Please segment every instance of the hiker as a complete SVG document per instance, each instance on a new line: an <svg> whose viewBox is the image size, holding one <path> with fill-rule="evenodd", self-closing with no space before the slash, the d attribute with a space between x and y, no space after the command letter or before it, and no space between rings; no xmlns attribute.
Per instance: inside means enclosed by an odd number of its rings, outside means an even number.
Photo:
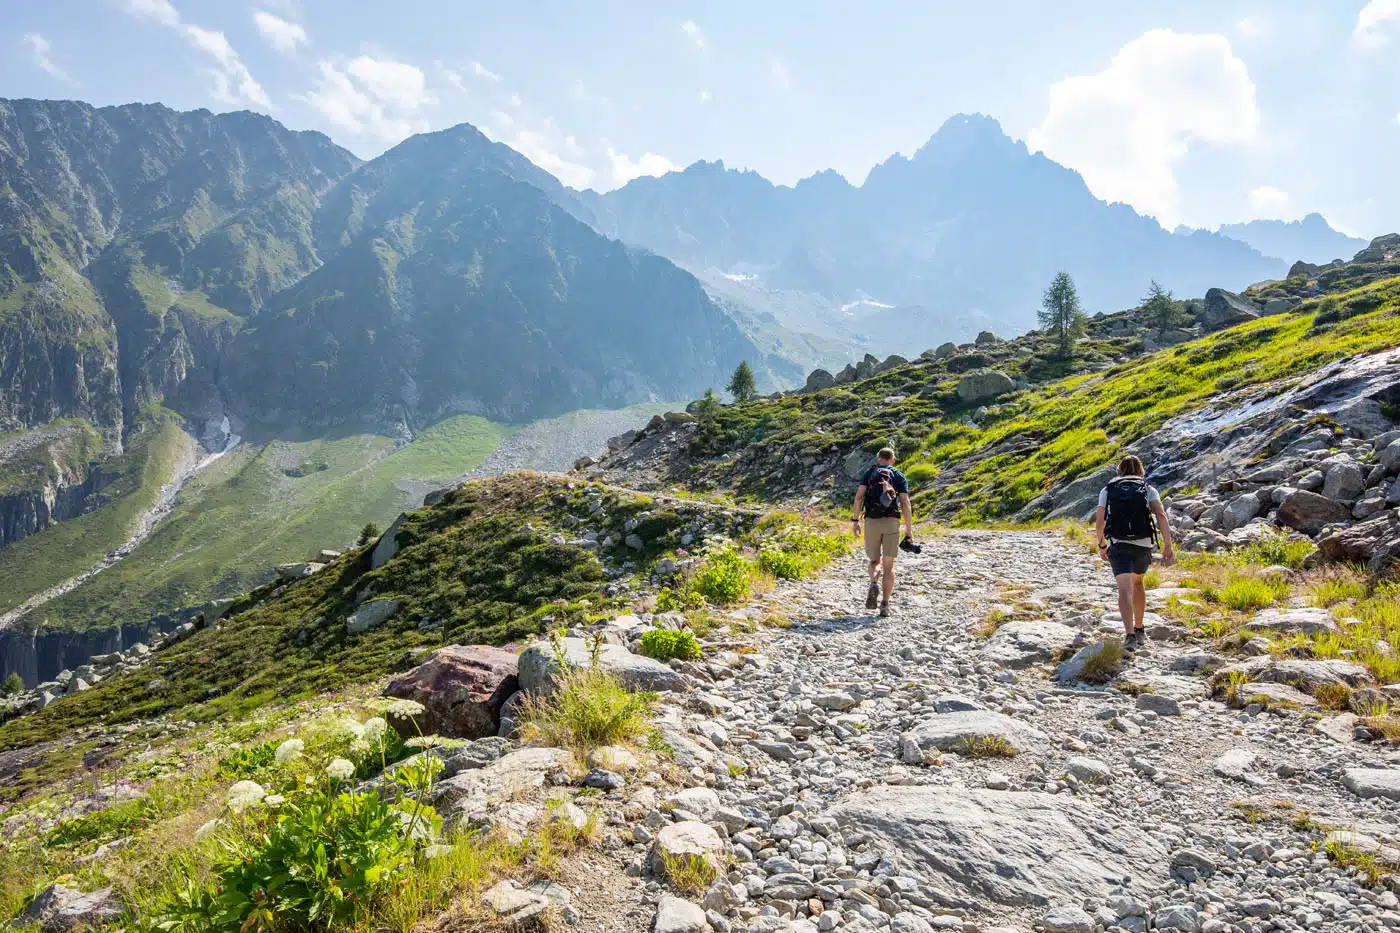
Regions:
<svg viewBox="0 0 1400 933"><path fill-rule="evenodd" d="M1168 521L1158 489L1146 483L1143 464L1137 456L1127 454L1118 464L1116 477L1100 492L1095 518L1098 547L1101 559L1109 562L1117 584L1118 603L1125 634L1125 646L1132 650L1140 646L1144 636L1145 592L1144 577L1152 561L1154 545L1160 532L1163 565L1173 564L1174 554Z"/></svg>
<svg viewBox="0 0 1400 933"><path fill-rule="evenodd" d="M894 564L899 548L915 549L913 542L912 511L906 478L901 471L895 469L895 451L887 446L878 452L876 464L866 471L856 491L852 516L853 532L858 538L862 531L862 514L864 518L864 543L868 561L869 586L867 591L866 608L873 611L878 605L880 617L887 617L895 578ZM899 534L901 515L905 529L903 546Z"/></svg>

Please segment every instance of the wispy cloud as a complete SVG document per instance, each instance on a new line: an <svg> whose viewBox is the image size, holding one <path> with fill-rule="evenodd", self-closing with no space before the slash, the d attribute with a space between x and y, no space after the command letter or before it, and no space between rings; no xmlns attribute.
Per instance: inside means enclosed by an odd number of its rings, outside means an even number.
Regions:
<svg viewBox="0 0 1400 933"><path fill-rule="evenodd" d="M498 73L492 71L479 61L472 61L471 68L474 75L485 80L499 83L502 79Z"/></svg>
<svg viewBox="0 0 1400 933"><path fill-rule="evenodd" d="M1353 41L1360 47L1372 49L1378 48L1388 43L1390 37L1388 33L1400 22L1400 0L1372 0L1359 12L1353 32Z"/></svg>
<svg viewBox="0 0 1400 933"><path fill-rule="evenodd" d="M610 144L607 151L614 183L621 186L639 176L660 176L676 169L676 165L664 156L651 152L645 152L635 160L622 153L617 152Z"/></svg>
<svg viewBox="0 0 1400 933"><path fill-rule="evenodd" d="M299 45L308 42L307 34L303 26L263 10L255 10L252 15L258 32L271 47L280 52L294 55Z"/></svg>
<svg viewBox="0 0 1400 933"><path fill-rule="evenodd" d="M1250 205L1256 217L1268 219L1288 219L1289 197L1287 192L1273 186L1261 186L1253 189L1249 194Z"/></svg>
<svg viewBox="0 0 1400 933"><path fill-rule="evenodd" d="M699 101L703 104L707 103L712 99L710 91L707 89L701 89L698 94Z"/></svg>
<svg viewBox="0 0 1400 933"><path fill-rule="evenodd" d="M428 85L424 72L412 64L362 55L346 63L324 59L318 62L319 75L315 87L302 98L333 125L350 132L396 143L412 134L429 130L430 126L423 112L437 101Z"/></svg>
<svg viewBox="0 0 1400 933"><path fill-rule="evenodd" d="M176 31L193 47L212 60L212 66L205 71L211 81L211 95L220 101L234 106L251 104L269 110L274 109L271 101L261 84L257 81L221 31L207 29L183 21L175 7L167 0L125 0L124 7L130 15L151 20Z"/></svg>
<svg viewBox="0 0 1400 933"><path fill-rule="evenodd" d="M22 40L27 48L34 63L44 72L68 84L77 85L76 81L52 59L52 46L49 40L40 33L26 33Z"/></svg>
<svg viewBox="0 0 1400 933"><path fill-rule="evenodd" d="M681 29L689 38L697 50L704 51L707 49L707 40L694 20L687 20L681 24Z"/></svg>

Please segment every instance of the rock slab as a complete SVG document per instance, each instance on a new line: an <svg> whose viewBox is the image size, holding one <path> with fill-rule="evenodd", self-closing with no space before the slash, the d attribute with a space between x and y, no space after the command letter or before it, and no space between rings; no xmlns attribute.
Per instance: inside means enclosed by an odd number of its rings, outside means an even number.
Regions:
<svg viewBox="0 0 1400 933"><path fill-rule="evenodd" d="M498 734L501 710L506 701L518 689L517 654L497 647L452 645L436 650L422 664L390 682L385 691L386 696L417 701L426 707L420 721L397 720L423 733L455 738L475 739Z"/></svg>

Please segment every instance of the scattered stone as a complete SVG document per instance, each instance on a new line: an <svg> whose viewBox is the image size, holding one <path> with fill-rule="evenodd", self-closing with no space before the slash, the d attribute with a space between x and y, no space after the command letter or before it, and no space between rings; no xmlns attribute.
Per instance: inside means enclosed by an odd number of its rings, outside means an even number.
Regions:
<svg viewBox="0 0 1400 933"><path fill-rule="evenodd" d="M395 718L392 723L406 736L436 734L444 737L473 739L496 735L500 725L500 712L506 700L518 690L517 655L513 652L485 645L469 646L453 645L436 650L419 666L391 681L384 691L385 696L417 701L425 707L425 712L415 719Z"/></svg>

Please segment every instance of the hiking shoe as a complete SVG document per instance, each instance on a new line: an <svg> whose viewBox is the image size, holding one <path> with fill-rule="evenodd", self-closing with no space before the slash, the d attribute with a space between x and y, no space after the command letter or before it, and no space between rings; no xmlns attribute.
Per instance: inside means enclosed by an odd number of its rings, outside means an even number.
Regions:
<svg viewBox="0 0 1400 933"><path fill-rule="evenodd" d="M1142 644L1143 634L1140 630L1124 637L1124 643L1125 650L1132 652L1136 651Z"/></svg>
<svg viewBox="0 0 1400 933"><path fill-rule="evenodd" d="M879 617L884 618L890 616L890 607L888 601L884 601L879 604Z"/></svg>
<svg viewBox="0 0 1400 933"><path fill-rule="evenodd" d="M881 592L881 586L878 581L874 581L869 584L865 606L869 610L875 610L879 604Z"/></svg>

